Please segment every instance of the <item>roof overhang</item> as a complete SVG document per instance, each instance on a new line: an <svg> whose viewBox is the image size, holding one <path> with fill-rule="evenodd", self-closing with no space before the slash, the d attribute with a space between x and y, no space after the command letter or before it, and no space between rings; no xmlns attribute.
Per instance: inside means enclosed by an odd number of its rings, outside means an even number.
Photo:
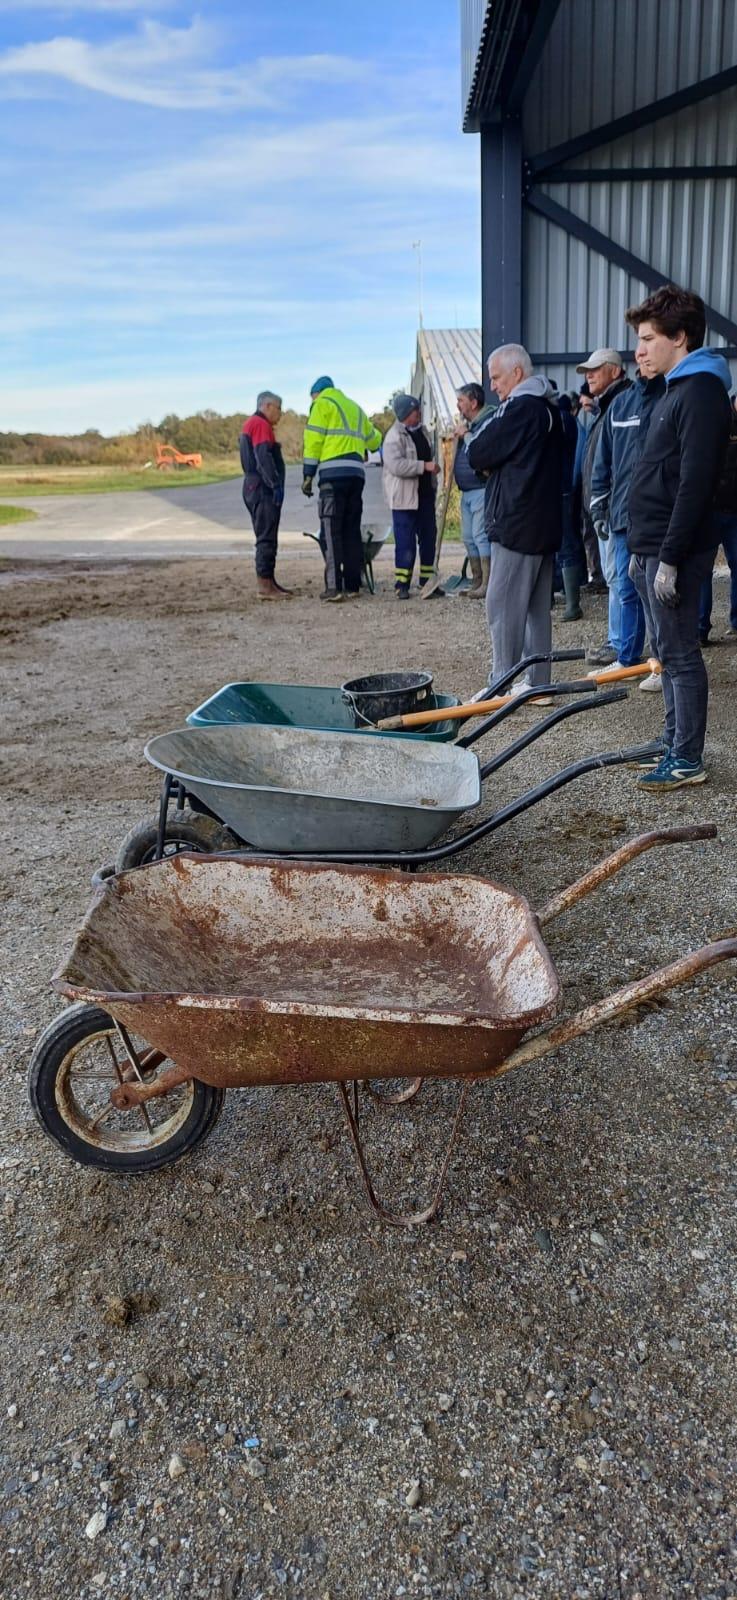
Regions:
<svg viewBox="0 0 737 1600"><path fill-rule="evenodd" d="M463 122L464 132L478 132L482 122L494 122L504 117L517 115L562 0L489 0L483 24Z"/></svg>

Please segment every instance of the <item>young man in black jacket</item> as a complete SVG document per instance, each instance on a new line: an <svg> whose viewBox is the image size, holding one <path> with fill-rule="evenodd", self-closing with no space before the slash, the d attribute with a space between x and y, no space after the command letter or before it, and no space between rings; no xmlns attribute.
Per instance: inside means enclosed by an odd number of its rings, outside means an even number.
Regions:
<svg viewBox="0 0 737 1600"><path fill-rule="evenodd" d="M525 656L550 653L552 636L551 603L554 556L561 543L564 434L554 390L546 378L533 375L531 358L523 346L508 344L493 351L488 363L491 386L501 402L497 410L478 428L468 446L468 460L474 471L488 475L485 500L485 525L491 548L486 607L492 646L494 677L506 672ZM547 682L549 670L545 662L529 670L530 685ZM514 693L529 686L523 679L516 679Z"/></svg>
<svg viewBox="0 0 737 1600"><path fill-rule="evenodd" d="M730 430L729 391L732 379L725 359L716 351L702 348L706 324L704 303L696 294L667 284L625 314L638 336L637 359L643 377L665 376L666 393L653 412L643 452L632 476L628 501L630 573L641 595L649 601L656 637L654 642L662 671L665 714L663 753L640 777L641 786L656 793L706 781L703 755L707 718L708 682L698 637L700 591L703 579L710 572L719 535L714 515L714 500Z"/></svg>

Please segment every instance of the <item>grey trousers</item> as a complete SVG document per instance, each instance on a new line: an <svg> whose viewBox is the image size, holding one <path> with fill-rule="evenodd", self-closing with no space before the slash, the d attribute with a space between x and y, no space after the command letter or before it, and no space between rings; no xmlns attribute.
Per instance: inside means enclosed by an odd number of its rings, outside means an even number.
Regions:
<svg viewBox="0 0 737 1600"><path fill-rule="evenodd" d="M493 678L497 678L526 656L549 653L552 645L551 601L554 555L527 555L510 550L497 543L491 543L490 574L486 597L487 619L491 638ZM550 667L546 662L529 669L527 676L532 686L550 682Z"/></svg>

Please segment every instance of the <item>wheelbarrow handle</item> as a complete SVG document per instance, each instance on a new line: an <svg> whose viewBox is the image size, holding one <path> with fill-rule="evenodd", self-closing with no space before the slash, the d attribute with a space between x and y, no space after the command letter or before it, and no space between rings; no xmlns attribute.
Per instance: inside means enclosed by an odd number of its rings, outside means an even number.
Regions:
<svg viewBox="0 0 737 1600"><path fill-rule="evenodd" d="M541 1057L609 1022L621 1015L692 979L701 972L725 960L737 958L737 938L728 938L704 946L645 977L638 979L578 1012L563 1022L525 1041L492 1072L475 1075L477 1081L487 1077L498 1077Z"/></svg>
<svg viewBox="0 0 737 1600"><path fill-rule="evenodd" d="M499 709L487 717L471 731L455 741L456 747L469 748L500 724L515 713L519 707L531 703L542 695L556 697L569 694L591 694L593 685L589 679L583 679L570 682L558 682L545 685L531 687L514 696L501 697ZM627 693L620 690L613 691L618 698L622 698ZM601 704L610 703L605 697L601 696Z"/></svg>
<svg viewBox="0 0 737 1600"><path fill-rule="evenodd" d="M480 775L482 782L546 733L549 729L574 715L627 699L628 695L626 688L619 688L607 693L590 695L571 704L564 705L543 718L480 768Z"/></svg>
<svg viewBox="0 0 737 1600"><path fill-rule="evenodd" d="M552 651L545 654L532 655L522 659L513 667L493 681L489 681L480 692L473 696L471 700L484 700L500 693L523 672L531 666L547 662L555 663L585 659L585 652L583 648Z"/></svg>
<svg viewBox="0 0 737 1600"><path fill-rule="evenodd" d="M715 824L702 824L670 829L653 830L637 836L614 852L604 858L580 878L551 898L537 914L539 925L544 926L594 891L638 856L656 846L712 840L719 835Z"/></svg>

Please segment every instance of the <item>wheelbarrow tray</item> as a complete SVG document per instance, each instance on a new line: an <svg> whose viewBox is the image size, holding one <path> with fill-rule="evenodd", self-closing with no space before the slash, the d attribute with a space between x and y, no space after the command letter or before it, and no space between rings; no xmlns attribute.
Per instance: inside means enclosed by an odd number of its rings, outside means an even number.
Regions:
<svg viewBox="0 0 737 1600"><path fill-rule="evenodd" d="M344 701L341 688L255 682L233 682L225 685L188 715L186 724L196 727L218 724L265 724L275 726L293 726L327 731L358 732L351 707ZM434 742L447 742L456 739L460 725L449 720L424 729L377 733L376 737L428 738ZM460 704L457 696L434 693L434 707L440 709Z"/></svg>
<svg viewBox="0 0 737 1600"><path fill-rule="evenodd" d="M424 876L410 879L390 872L182 855L107 880L96 892L70 954L52 981L67 998L99 1004L190 1076L218 1086L352 1080L408 1075L442 1076L495 1071L529 1028L557 1010L559 981L527 901L509 889L475 877Z"/></svg>
<svg viewBox="0 0 737 1600"><path fill-rule="evenodd" d="M479 764L473 752L445 744L383 740L378 737L263 725L222 724L201 728L187 728L155 737L144 749L148 760L178 781L242 840L261 850L283 852L313 851L331 853L344 849L395 850L424 848L445 832L457 817L480 802L481 785Z"/></svg>

